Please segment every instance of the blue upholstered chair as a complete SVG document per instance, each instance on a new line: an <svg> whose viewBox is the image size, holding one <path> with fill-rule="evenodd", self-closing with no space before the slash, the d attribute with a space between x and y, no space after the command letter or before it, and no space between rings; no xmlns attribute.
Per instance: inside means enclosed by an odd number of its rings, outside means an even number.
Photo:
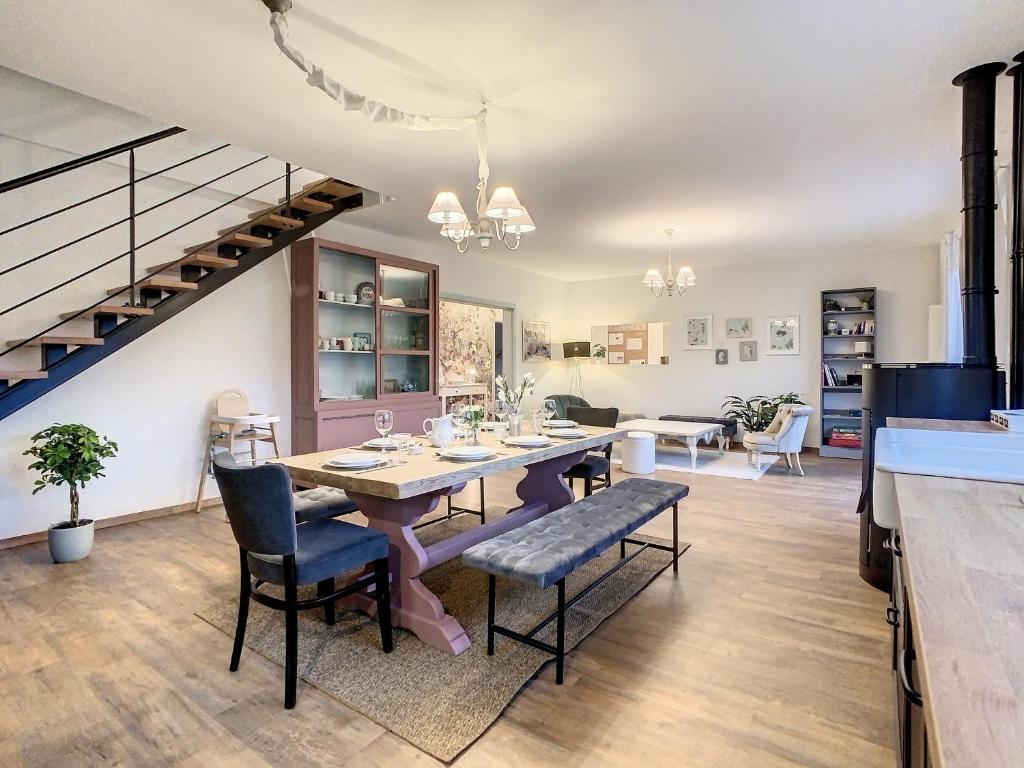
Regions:
<svg viewBox="0 0 1024 768"><path fill-rule="evenodd" d="M327 623L333 626L335 619L335 602L342 597L373 587L376 600L383 648L386 654L392 651L387 536L381 532L330 518L320 518L297 524L289 473L280 465L243 466L236 463L228 452L215 457L214 470L223 502L240 554L240 592L238 617L230 666L232 672L237 671L244 640L250 598L271 608L285 611L286 649L285 676L285 708L290 709L295 705L297 672L297 611L323 607ZM335 576L359 570L369 563L374 564L373 574L360 577L341 590L335 590ZM310 599L298 600L298 586L317 584L317 597ZM261 591L263 584L284 586L284 600Z"/></svg>
<svg viewBox="0 0 1024 768"><path fill-rule="evenodd" d="M545 400L549 399L554 401L556 408L556 414L555 418L562 419L570 418L567 414L568 407L578 407L589 408L590 404L581 397L570 394L556 394L545 396Z"/></svg>
<svg viewBox="0 0 1024 768"><path fill-rule="evenodd" d="M573 466L562 475L570 481L570 486L574 486L574 479L579 478L584 481L584 496L590 496L594 489L594 481L601 477L601 484L597 488L606 488L612 484L611 465L612 444L608 443L600 449L600 453L588 453L582 462ZM565 417L582 425L606 427L615 427L619 412L617 408L599 408L568 406Z"/></svg>

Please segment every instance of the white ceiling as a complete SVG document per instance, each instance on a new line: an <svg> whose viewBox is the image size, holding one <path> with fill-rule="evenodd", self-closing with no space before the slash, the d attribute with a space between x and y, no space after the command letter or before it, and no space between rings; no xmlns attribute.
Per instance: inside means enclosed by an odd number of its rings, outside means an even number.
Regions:
<svg viewBox="0 0 1024 768"><path fill-rule="evenodd" d="M483 96L489 101L492 181L513 184L539 226L513 254L493 247L488 257L568 280L638 273L663 260L665 226L675 226L677 253L698 268L715 263L784 258L794 252L899 248L934 242L959 216L959 92L949 81L962 69L991 60L1009 61L1024 45L1024 3L953 0L852 0L848 2L735 0L559 3L525 0L516 3L296 0L291 25L293 44L351 88L403 109L439 115L472 114ZM175 123L396 196L395 203L357 214L367 226L433 242L438 230L424 218L435 191L452 186L468 208L474 196L476 154L473 131L418 133L372 124L357 113L346 113L313 87L273 46L267 11L259 0L106 0L89 15L64 0L0 1L0 64L165 121ZM1008 160L1009 108L999 114L1003 160ZM1009 104L1008 78L1000 78L1000 104Z"/></svg>

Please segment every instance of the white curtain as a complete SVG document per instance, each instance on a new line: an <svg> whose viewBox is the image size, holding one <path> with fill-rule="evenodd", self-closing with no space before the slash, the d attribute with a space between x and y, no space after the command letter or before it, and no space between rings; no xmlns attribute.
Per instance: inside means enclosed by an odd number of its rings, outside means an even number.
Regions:
<svg viewBox="0 0 1024 768"><path fill-rule="evenodd" d="M1010 359L1010 291L1011 273L1012 233L1010 223L1010 211L1009 192L1011 185L1011 172L1007 164L997 167L995 179L997 208L995 226L995 284L998 292L995 297L995 349L997 360L1004 370Z"/></svg>
<svg viewBox="0 0 1024 768"><path fill-rule="evenodd" d="M963 314L961 298L962 234L959 230L944 233L941 247L942 287L942 300L945 311L946 326L945 331L945 361L950 362L963 362Z"/></svg>

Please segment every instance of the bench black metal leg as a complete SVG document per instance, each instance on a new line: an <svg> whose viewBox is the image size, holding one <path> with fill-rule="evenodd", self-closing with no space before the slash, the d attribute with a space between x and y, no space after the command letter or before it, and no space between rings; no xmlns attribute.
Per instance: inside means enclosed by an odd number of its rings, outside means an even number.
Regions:
<svg viewBox="0 0 1024 768"><path fill-rule="evenodd" d="M679 555L678 546L678 502L674 503L672 508L673 532L673 561L672 565L674 573L678 574L678 559Z"/></svg>
<svg viewBox="0 0 1024 768"><path fill-rule="evenodd" d="M625 539L620 540L620 559L625 558L626 554Z"/></svg>
<svg viewBox="0 0 1024 768"><path fill-rule="evenodd" d="M558 598L556 628L556 684L560 685L563 683L564 671L564 633L565 611L565 583L563 578L557 582L557 594Z"/></svg>
<svg viewBox="0 0 1024 768"><path fill-rule="evenodd" d="M239 606L234 643L229 670L233 672L237 671L243 646L251 590L251 579L247 561L247 554L245 550L240 549L240 583Z"/></svg>
<svg viewBox="0 0 1024 768"><path fill-rule="evenodd" d="M386 557L374 561L375 582L374 587L379 625L384 653L390 653L393 649L393 635L391 618L389 562Z"/></svg>
<svg viewBox="0 0 1024 768"><path fill-rule="evenodd" d="M494 640L495 606L496 577L492 574L488 574L488 608L487 631L487 655L492 656L494 652Z"/></svg>
<svg viewBox="0 0 1024 768"><path fill-rule="evenodd" d="M452 518L453 507L451 495L447 496L447 518L450 519Z"/></svg>
<svg viewBox="0 0 1024 768"><path fill-rule="evenodd" d="M480 493L480 510L481 526L486 522L485 491L484 488L484 479L481 477L479 481L480 485L479 491Z"/></svg>
<svg viewBox="0 0 1024 768"><path fill-rule="evenodd" d="M335 590L334 581L333 577L317 583L317 595L321 597L333 594ZM333 626L336 621L335 602L329 602L324 605L325 619L326 624Z"/></svg>

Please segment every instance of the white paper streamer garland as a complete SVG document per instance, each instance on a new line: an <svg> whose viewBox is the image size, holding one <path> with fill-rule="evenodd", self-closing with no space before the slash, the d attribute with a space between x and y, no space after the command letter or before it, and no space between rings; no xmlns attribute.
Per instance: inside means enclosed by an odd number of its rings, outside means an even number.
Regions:
<svg viewBox="0 0 1024 768"><path fill-rule="evenodd" d="M456 118L428 116L403 111L350 90L343 84L328 75L321 67L310 61L296 48L290 44L288 25L285 14L277 11L271 13L270 23L273 30L275 42L284 55L307 74L307 83L323 91L348 111L358 111L373 121L411 130L423 131L436 130L460 130L474 124L483 129L483 121L486 115L486 108L472 116ZM484 148L481 160L486 164ZM486 147L485 137L482 145Z"/></svg>

